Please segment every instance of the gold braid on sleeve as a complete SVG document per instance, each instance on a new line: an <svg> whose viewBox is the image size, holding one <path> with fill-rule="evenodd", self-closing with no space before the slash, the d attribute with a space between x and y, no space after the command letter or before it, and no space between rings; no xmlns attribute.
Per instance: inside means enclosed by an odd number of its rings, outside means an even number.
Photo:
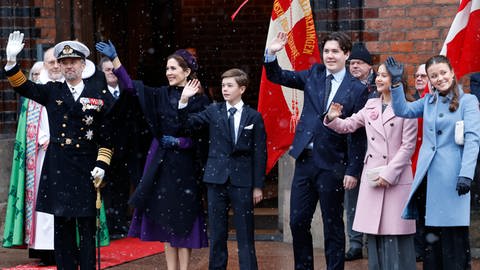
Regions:
<svg viewBox="0 0 480 270"><path fill-rule="evenodd" d="M28 80L20 69L18 72L13 75L8 77L8 79L12 87L18 87L25 83Z"/></svg>
<svg viewBox="0 0 480 270"><path fill-rule="evenodd" d="M97 161L101 161L107 164L108 165L110 165L111 160L113 153L114 152L110 149L106 148L100 148L98 151Z"/></svg>

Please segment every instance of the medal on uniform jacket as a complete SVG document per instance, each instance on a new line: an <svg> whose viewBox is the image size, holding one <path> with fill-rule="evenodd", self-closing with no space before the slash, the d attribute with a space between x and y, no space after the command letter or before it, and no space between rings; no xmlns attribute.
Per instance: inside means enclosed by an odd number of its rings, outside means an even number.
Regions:
<svg viewBox="0 0 480 270"><path fill-rule="evenodd" d="M81 97L80 100L81 105L82 103L82 111L91 110L93 110L100 111L104 104L104 101L101 99L89 98L85 97Z"/></svg>
<svg viewBox="0 0 480 270"><path fill-rule="evenodd" d="M94 120L93 116L89 115L86 115L82 120L85 124L86 125L88 126L92 124Z"/></svg>

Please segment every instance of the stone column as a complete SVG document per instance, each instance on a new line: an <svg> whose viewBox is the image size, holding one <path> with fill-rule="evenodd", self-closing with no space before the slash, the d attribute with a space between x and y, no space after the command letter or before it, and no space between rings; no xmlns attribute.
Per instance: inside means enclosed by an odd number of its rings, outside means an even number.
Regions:
<svg viewBox="0 0 480 270"><path fill-rule="evenodd" d="M279 229L283 231L283 238L284 242L291 243L292 239L289 224L290 202L290 195L291 187L294 171L294 164L295 160L286 153L278 162L279 173L278 176L278 195L279 225ZM323 235L323 224L321 218L321 214L318 203L317 208L313 218L311 231L313 239L313 243L314 247L323 248L323 244L324 240Z"/></svg>

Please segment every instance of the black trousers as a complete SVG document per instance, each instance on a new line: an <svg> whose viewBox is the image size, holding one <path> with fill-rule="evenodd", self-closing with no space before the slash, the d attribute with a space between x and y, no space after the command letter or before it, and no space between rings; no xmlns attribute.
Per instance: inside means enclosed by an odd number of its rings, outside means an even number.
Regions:
<svg viewBox="0 0 480 270"><path fill-rule="evenodd" d="M110 173L106 179L107 184L102 191L103 202L106 210L106 214L108 229L111 236L117 237L121 235L126 235L128 232L128 221L131 217L128 217L128 201L130 194L130 187L131 185L129 172L125 162L121 162L121 160L114 160L109 171Z"/></svg>
<svg viewBox="0 0 480 270"><path fill-rule="evenodd" d="M296 160L295 169L291 190L290 215L290 227L292 235L294 254L295 270L314 270L313 247L311 229L311 223L318 201L320 204L324 229L324 241L326 262L328 270L343 270L345 257L345 235L343 217L343 203L344 199L343 178L343 172L339 172L332 170L326 170L320 169L314 165L313 158L308 151L304 151L301 156Z"/></svg>
<svg viewBox="0 0 480 270"><path fill-rule="evenodd" d="M423 265L425 270L471 270L471 257L469 241L469 227L465 226L455 227L433 227L425 226L426 243L427 247L426 248L425 256Z"/></svg>
<svg viewBox="0 0 480 270"><path fill-rule="evenodd" d="M229 180L226 184L207 184L208 190L208 213L210 232L210 249L209 270L223 270L227 269L228 252L227 244L228 232L228 212L231 207L234 214L233 218L237 236L239 268L241 270L254 270L258 269L254 240L253 191L252 187L239 187L231 185Z"/></svg>
<svg viewBox="0 0 480 270"><path fill-rule="evenodd" d="M95 242L96 222L95 217L64 217L54 216L54 238L55 258L58 270L77 270L79 265L81 270L86 270L95 269ZM77 224L80 238L79 244L77 247L76 234Z"/></svg>
<svg viewBox="0 0 480 270"><path fill-rule="evenodd" d="M471 270L471 258L469 238L469 227L465 226L449 227L437 227L425 226L424 229L423 238L425 246L425 252L423 266L423 270ZM420 217L425 217L426 195L427 183L426 177L415 193ZM425 219L419 218L422 220L424 226Z"/></svg>

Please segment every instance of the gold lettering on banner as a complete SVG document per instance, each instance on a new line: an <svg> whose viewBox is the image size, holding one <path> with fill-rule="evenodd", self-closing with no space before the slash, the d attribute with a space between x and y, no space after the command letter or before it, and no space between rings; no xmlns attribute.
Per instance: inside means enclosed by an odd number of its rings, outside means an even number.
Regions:
<svg viewBox="0 0 480 270"><path fill-rule="evenodd" d="M315 27L309 0L299 0L299 4L302 9L305 21L305 42L302 53L305 54L312 55L316 46L318 46L316 40L316 36ZM284 32L288 33L287 43L292 53L293 60L301 54L301 53L296 46L291 27L287 17L283 8L280 4L279 0L275 0L273 6L273 10L276 15L280 25Z"/></svg>
<svg viewBox="0 0 480 270"><path fill-rule="evenodd" d="M291 30L289 33L288 31L288 37L287 42L291 50L293 58L296 59L300 54L298 50L295 45L294 40L293 34Z"/></svg>
<svg viewBox="0 0 480 270"><path fill-rule="evenodd" d="M312 17L310 13L310 16L306 17L305 16L306 30L305 43L303 53L312 55L316 46L318 46L316 42L316 35L314 22Z"/></svg>
<svg viewBox="0 0 480 270"><path fill-rule="evenodd" d="M302 8L304 14L305 22L305 27L306 31L305 35L305 43L303 51L304 54L313 54L315 46L318 46L316 42L316 36L315 27L309 0L300 0L300 4Z"/></svg>
<svg viewBox="0 0 480 270"><path fill-rule="evenodd" d="M277 17L281 17L284 13L284 11L280 4L278 0L276 0L274 1L273 10L277 16Z"/></svg>

